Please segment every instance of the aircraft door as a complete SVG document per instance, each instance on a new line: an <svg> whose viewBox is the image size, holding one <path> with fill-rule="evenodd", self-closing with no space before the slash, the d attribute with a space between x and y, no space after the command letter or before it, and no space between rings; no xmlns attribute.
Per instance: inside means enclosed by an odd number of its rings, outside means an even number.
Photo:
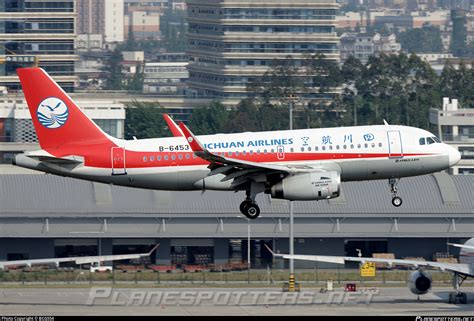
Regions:
<svg viewBox="0 0 474 321"><path fill-rule="evenodd" d="M112 165L112 175L123 175L127 174L126 170L125 161L125 149L121 147L112 147L111 151Z"/></svg>
<svg viewBox="0 0 474 321"><path fill-rule="evenodd" d="M402 144L401 135L400 131L388 131L387 134L388 138L389 158L399 158L403 157L403 149Z"/></svg>
<svg viewBox="0 0 474 321"><path fill-rule="evenodd" d="M285 154L284 147L283 145L279 145L277 148L277 156L278 160L284 160L285 158Z"/></svg>

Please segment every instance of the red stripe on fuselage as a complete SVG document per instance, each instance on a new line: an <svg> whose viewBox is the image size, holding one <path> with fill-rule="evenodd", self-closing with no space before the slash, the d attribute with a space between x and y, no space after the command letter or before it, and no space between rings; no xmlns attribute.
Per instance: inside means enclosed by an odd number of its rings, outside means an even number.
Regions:
<svg viewBox="0 0 474 321"><path fill-rule="evenodd" d="M226 157L230 158L263 163L278 162L283 163L290 162L305 161L309 162L329 160L351 160L381 158L388 158L389 154L385 153L289 153L285 153L285 159L278 159L278 153L244 154L240 152L238 156L234 151L231 155L224 153ZM147 152L131 151L127 150L125 154L126 168L139 168L181 166L209 165L209 162L194 156L192 152ZM85 165L100 168L111 168L111 161L110 152L106 153L93 153L95 149L91 149L89 155L85 154ZM432 154L403 154L403 156L426 156ZM400 157L400 154L391 154L391 157Z"/></svg>

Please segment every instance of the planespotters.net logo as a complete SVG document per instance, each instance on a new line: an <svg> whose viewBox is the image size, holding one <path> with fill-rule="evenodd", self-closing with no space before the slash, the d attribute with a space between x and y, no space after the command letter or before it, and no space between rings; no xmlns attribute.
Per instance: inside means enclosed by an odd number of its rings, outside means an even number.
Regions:
<svg viewBox="0 0 474 321"><path fill-rule="evenodd" d="M474 317L472 316L424 316L417 316L415 319L415 321L474 321Z"/></svg>
<svg viewBox="0 0 474 321"><path fill-rule="evenodd" d="M37 117L39 122L45 127L50 129L59 128L65 124L69 116L68 109L67 105L61 99L54 97L50 97L45 99L38 105L37 112Z"/></svg>

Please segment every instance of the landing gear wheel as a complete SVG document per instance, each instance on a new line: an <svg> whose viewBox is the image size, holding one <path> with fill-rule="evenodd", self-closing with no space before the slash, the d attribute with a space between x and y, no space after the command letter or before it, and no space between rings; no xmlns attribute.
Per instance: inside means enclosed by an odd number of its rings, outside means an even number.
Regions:
<svg viewBox="0 0 474 321"><path fill-rule="evenodd" d="M402 204L402 199L398 196L396 196L392 198L392 202L393 206L398 207L400 207Z"/></svg>
<svg viewBox="0 0 474 321"><path fill-rule="evenodd" d="M241 213L245 215L246 213L246 209L245 211L246 206L247 206L253 202L249 199L244 200L242 203L241 203L239 208Z"/></svg>
<svg viewBox="0 0 474 321"><path fill-rule="evenodd" d="M260 210L259 206L255 203L247 203L242 207L244 207L242 213L249 219L256 219L260 214Z"/></svg>

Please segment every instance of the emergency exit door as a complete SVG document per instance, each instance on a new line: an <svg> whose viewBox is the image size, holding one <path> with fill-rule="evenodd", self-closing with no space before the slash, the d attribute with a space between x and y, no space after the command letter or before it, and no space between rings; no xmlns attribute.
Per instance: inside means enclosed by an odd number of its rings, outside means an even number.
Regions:
<svg viewBox="0 0 474 321"><path fill-rule="evenodd" d="M125 149L120 147L112 147L111 151L112 165L112 175L125 175L126 173L125 158Z"/></svg>

